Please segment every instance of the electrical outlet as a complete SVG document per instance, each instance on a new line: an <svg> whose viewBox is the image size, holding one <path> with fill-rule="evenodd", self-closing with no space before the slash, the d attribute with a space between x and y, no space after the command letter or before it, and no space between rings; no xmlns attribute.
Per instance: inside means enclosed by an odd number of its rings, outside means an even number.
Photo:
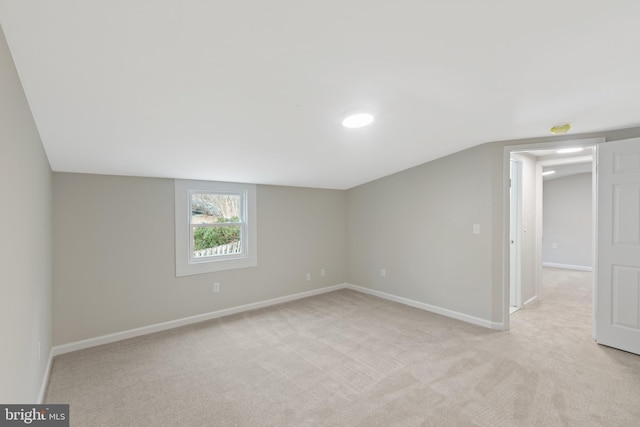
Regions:
<svg viewBox="0 0 640 427"><path fill-rule="evenodd" d="M386 269L384 268L383 267L380 271L380 276L384 278L386 277Z"/></svg>
<svg viewBox="0 0 640 427"><path fill-rule="evenodd" d="M480 224L473 224L473 234L480 234Z"/></svg>
<svg viewBox="0 0 640 427"><path fill-rule="evenodd" d="M321 277L325 277L326 276L326 272L324 268L322 269L321 269L320 273Z"/></svg>
<svg viewBox="0 0 640 427"><path fill-rule="evenodd" d="M215 282L213 285L213 291L214 293L218 293L220 290L220 284L219 282Z"/></svg>
<svg viewBox="0 0 640 427"><path fill-rule="evenodd" d="M311 281L311 273L306 273L306 281Z"/></svg>

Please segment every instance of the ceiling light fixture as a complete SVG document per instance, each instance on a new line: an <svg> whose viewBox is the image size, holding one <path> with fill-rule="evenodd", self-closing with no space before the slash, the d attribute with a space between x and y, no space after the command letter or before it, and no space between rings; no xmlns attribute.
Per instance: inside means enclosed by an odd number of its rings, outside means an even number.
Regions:
<svg viewBox="0 0 640 427"><path fill-rule="evenodd" d="M372 123L374 119L373 115L366 113L358 113L347 116L342 122L342 125L347 128L358 128L366 126Z"/></svg>
<svg viewBox="0 0 640 427"><path fill-rule="evenodd" d="M575 153L583 151L583 148L581 147L573 147L569 148L558 149L556 152L556 153L560 154L564 154Z"/></svg>
<svg viewBox="0 0 640 427"><path fill-rule="evenodd" d="M566 133L570 130L571 126L569 123L566 124L552 127L550 130L552 133L557 134L562 134Z"/></svg>
<svg viewBox="0 0 640 427"><path fill-rule="evenodd" d="M542 176L545 176L554 174L557 171L553 170L549 170L549 171L542 172Z"/></svg>

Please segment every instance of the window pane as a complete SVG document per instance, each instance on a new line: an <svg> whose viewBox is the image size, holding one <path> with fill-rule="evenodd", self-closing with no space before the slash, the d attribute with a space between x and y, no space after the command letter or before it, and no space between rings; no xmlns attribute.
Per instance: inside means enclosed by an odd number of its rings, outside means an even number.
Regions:
<svg viewBox="0 0 640 427"><path fill-rule="evenodd" d="M195 258L224 255L233 254L239 254L242 252L241 241L241 226L216 226L214 227L193 227L193 257Z"/></svg>
<svg viewBox="0 0 640 427"><path fill-rule="evenodd" d="M241 213L241 196L237 194L205 194L191 194L191 224L207 224L232 223L236 223L240 221Z"/></svg>

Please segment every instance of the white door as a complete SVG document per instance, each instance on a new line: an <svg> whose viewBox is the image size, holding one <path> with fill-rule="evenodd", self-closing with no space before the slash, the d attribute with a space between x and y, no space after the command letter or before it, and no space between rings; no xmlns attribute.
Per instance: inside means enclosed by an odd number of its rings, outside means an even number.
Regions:
<svg viewBox="0 0 640 427"><path fill-rule="evenodd" d="M521 163L514 160L510 160L510 253L510 306L515 309L520 307L520 256L520 246L521 242L520 231L521 211L520 207L521 189Z"/></svg>
<svg viewBox="0 0 640 427"><path fill-rule="evenodd" d="M598 150L598 238L596 300L596 339L598 343L634 353L640 354L640 138L600 144Z"/></svg>

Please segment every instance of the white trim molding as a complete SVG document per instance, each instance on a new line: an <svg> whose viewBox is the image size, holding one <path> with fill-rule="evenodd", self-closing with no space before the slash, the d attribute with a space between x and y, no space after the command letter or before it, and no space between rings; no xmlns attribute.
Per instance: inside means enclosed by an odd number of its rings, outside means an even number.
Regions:
<svg viewBox="0 0 640 427"><path fill-rule="evenodd" d="M593 271L593 267L585 266L573 265L563 264L557 263L543 262L543 266L546 267L553 267L558 268L575 270L584 271Z"/></svg>
<svg viewBox="0 0 640 427"><path fill-rule="evenodd" d="M243 305L179 319L100 336L52 347L48 370L50 369L52 357L71 352L162 331L239 313L266 307L334 291L342 289L349 289L406 305L493 330L505 330L505 324L498 322L494 322L451 310L364 287L350 284L345 283L336 285L253 303ZM46 391L46 380L42 389ZM48 381L48 371L45 377Z"/></svg>
<svg viewBox="0 0 640 427"><path fill-rule="evenodd" d="M257 309L338 290L346 288L344 284L337 285L271 299L259 302L247 304L202 314L128 330L100 336L57 346L53 347L52 352L54 356L101 345L149 334L175 328L221 317Z"/></svg>
<svg viewBox="0 0 640 427"><path fill-rule="evenodd" d="M343 289L348 289L381 298L479 326L495 330L505 330L505 324L486 320L462 313L368 288L346 283L336 285L253 303L238 306L230 308L137 328L55 346L51 349L38 398L38 404L43 404L54 357L58 355L111 343L149 334L226 316L279 304Z"/></svg>
<svg viewBox="0 0 640 427"><path fill-rule="evenodd" d="M48 361L44 373L41 385L36 404L43 404L45 397L47 389L54 356L53 349L51 349L48 356Z"/></svg>
<svg viewBox="0 0 640 427"><path fill-rule="evenodd" d="M175 205L175 264L177 277L241 268L256 267L258 262L257 255L257 209L256 196L257 186L253 184L246 184L206 181L182 180L174 179ZM241 197L241 225L244 229L241 240L241 253L232 255L217 257L206 257L201 261L197 262L192 259L191 244L192 229L191 218L191 196L194 192L230 194L234 194Z"/></svg>
<svg viewBox="0 0 640 427"><path fill-rule="evenodd" d="M494 322L451 310L402 297L360 286L350 284L346 284L346 288L392 301L447 317L462 321L490 329L499 330L504 330L504 326L502 323Z"/></svg>

